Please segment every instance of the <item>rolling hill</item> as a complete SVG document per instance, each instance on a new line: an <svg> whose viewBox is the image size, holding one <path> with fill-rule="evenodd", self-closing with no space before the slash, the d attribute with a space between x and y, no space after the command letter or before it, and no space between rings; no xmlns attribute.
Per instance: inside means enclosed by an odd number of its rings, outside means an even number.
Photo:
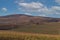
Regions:
<svg viewBox="0 0 60 40"><path fill-rule="evenodd" d="M25 23L23 24L39 24L39 25L43 23L54 22L60 22L60 18L56 18L44 17L36 16L32 16L21 14L16 14L14 15L2 16L0 18L0 24L5 24L3 25L7 24L18 25Z"/></svg>
<svg viewBox="0 0 60 40"><path fill-rule="evenodd" d="M16 14L14 15L10 15L4 16L0 16L0 30L10 30L22 32L30 32L37 33L50 34L60 34L60 18L53 18L47 17L33 16L21 14Z"/></svg>

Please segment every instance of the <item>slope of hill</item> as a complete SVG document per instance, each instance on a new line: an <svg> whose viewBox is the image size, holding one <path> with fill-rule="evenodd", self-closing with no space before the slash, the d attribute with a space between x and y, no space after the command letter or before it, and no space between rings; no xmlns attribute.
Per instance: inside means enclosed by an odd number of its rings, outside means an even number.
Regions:
<svg viewBox="0 0 60 40"><path fill-rule="evenodd" d="M29 24L27 23L38 24L50 22L59 22L60 20L59 18L54 18L44 17L36 16L32 16L21 14L14 14L16 15L12 15L4 16L0 17L0 24L14 24L18 25L19 23L19 25L23 23L27 24L25 23Z"/></svg>
<svg viewBox="0 0 60 40"><path fill-rule="evenodd" d="M15 14L17 15L12 15L4 16L0 17L0 30L10 30L24 32L30 32L37 33L50 34L60 34L60 29L59 31L60 27L60 23L58 22L60 22L60 18L54 18L46 17L32 16L20 14Z"/></svg>

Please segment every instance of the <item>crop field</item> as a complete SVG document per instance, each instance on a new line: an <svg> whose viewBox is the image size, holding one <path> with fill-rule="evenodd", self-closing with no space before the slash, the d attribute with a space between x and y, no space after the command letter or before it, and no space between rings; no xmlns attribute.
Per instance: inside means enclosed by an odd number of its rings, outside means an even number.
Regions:
<svg viewBox="0 0 60 40"><path fill-rule="evenodd" d="M28 33L20 32L8 31L0 31L0 40L60 40L60 35L52 35L44 34L40 34Z"/></svg>

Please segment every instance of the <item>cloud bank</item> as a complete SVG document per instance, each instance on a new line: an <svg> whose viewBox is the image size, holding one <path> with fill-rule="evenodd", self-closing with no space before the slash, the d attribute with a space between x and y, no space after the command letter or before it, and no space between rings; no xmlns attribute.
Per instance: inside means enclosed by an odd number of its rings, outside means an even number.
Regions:
<svg viewBox="0 0 60 40"><path fill-rule="evenodd" d="M41 15L44 16L42 15L46 16L49 16L50 14L53 15L54 14L59 15L60 13L60 6L51 6L49 9L47 6L40 2L28 2L30 3L26 2L22 1L24 2L19 2L17 3L19 7L18 9L23 11L24 12L29 13L33 13L40 14L37 16ZM58 4L60 4L60 0L56 0L54 1ZM20 0L20 1L21 1L22 0Z"/></svg>

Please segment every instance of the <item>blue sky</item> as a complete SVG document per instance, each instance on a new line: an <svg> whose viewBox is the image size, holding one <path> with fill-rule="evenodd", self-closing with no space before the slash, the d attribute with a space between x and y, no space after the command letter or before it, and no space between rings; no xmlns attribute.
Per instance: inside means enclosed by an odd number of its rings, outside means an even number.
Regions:
<svg viewBox="0 0 60 40"><path fill-rule="evenodd" d="M0 16L2 16L14 14L23 14L36 16L40 16L53 17L60 18L60 0L0 0Z"/></svg>

